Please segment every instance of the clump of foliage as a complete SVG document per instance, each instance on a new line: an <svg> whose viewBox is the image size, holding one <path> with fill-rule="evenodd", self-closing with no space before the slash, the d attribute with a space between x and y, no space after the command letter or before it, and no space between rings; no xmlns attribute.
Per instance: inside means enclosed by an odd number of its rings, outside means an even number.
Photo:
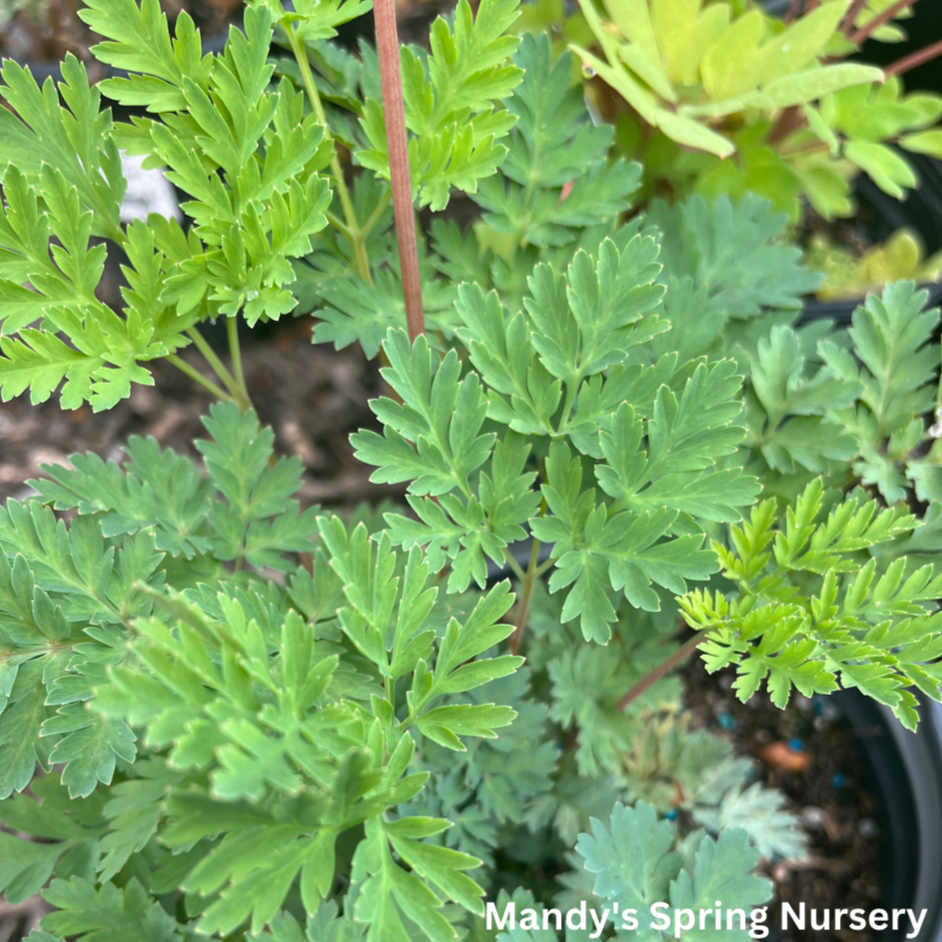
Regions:
<svg viewBox="0 0 942 942"><path fill-rule="evenodd" d="M868 37L891 43L907 38L898 21L911 14L908 5L840 0L791 7L783 19L766 13L759 3L646 0L638 2L580 0L578 13L568 16L548 2L531 8L527 26L561 28L581 60L599 111L616 125L619 152L645 165L644 195L681 198L694 192L712 199L722 194L738 199L752 191L800 222L809 206L824 219L850 217L857 211L851 185L864 172L882 191L902 200L918 185L918 173L908 154L942 156L941 97L923 91L905 93L900 75L938 52L938 44L893 63L885 72L861 63L858 53ZM906 278L934 279L934 267L919 266L905 233L899 233L886 247L876 246L866 259L842 258L838 248L823 257L820 244L809 256L809 263L829 273L824 293L860 297L871 287Z"/></svg>
<svg viewBox="0 0 942 942"><path fill-rule="evenodd" d="M882 39L900 39L898 30L887 35L884 11L844 0L814 5L787 22L765 13L757 3L739 4L645 0L639 3L607 2L603 20L590 0L579 3L602 58L585 48L573 47L585 65L624 99L630 109L621 121L622 140L644 161L648 176L708 195L758 193L797 218L802 195L826 219L854 212L849 186L854 174L864 171L886 192L898 197L917 183L914 169L890 143L915 153L940 154L941 134L932 128L942 111L942 98L921 92L905 95L899 78L858 62L842 61L873 34ZM681 156L678 145L701 153Z"/></svg>
<svg viewBox="0 0 942 942"><path fill-rule="evenodd" d="M9 143L0 227L1 394L106 409L151 377L147 363L164 356L218 395L193 459L132 438L120 463L81 455L32 484L37 495L0 511L0 823L0 888L13 903L41 890L51 907L34 942L68 938L333 940L494 939L480 919L484 897L518 885L518 900L666 900L691 909L761 905L770 886L752 873L759 856L803 852L780 795L756 784L722 738L689 729L669 665L701 645L711 669L737 662L739 694L809 692L855 685L915 724L913 686L938 699L937 577L878 547L932 547L933 523L812 480L791 508L756 500L778 473L757 465L751 396L762 398L762 360L790 327L815 279L780 237L784 222L757 198L662 206L625 220L642 169L606 154L613 130L592 124L566 56L556 59L546 38L509 38L513 0L486 0L432 26L431 51L402 50L404 112L414 205L442 211L459 188L483 209L469 232L439 217L416 246L391 236L388 180L409 181L407 169L386 144L393 112L379 103L390 65L365 44L356 58L331 43L336 27L365 9L357 0L310 4L255 0L221 56L202 56L193 22L180 13L173 38L155 0L95 0L82 15L105 38L95 55L131 74L92 89L82 64L67 59L60 91L6 62L0 132ZM234 326L317 307L316 341L383 351L388 394L370 403L382 430L357 432L353 445L377 482L406 484L408 506L343 515L299 506L300 461L273 455L273 437L250 408ZM851 379L849 345L814 334L825 373L791 411L892 437L926 411L925 387L934 376L922 298L904 284L869 303L851 337L864 364ZM186 194L187 229L157 216L122 226L119 146L161 167ZM92 236L125 249L125 308L117 313L95 299L106 250ZM403 280L419 272L429 334L403 331ZM199 331L203 322L228 318L231 362L227 367ZM114 125L99 96L147 106L152 116ZM682 832L658 816L680 806L700 827ZM190 343L202 353L213 380L178 356ZM552 863L561 880L533 885L534 864ZM897 354L920 363L917 381L898 378ZM339 157L342 143L361 170L350 185ZM874 331L905 334L908 354ZM681 616L698 631L676 638ZM293 57L269 61L273 42Z"/></svg>
<svg viewBox="0 0 942 942"><path fill-rule="evenodd" d="M824 280L817 294L824 299L861 297L894 281L911 280L921 284L932 284L942 279L942 252L937 252L927 258L919 235L906 227L894 233L884 244L873 246L859 255L833 244L822 233L811 237L806 254L806 263L814 269L823 272Z"/></svg>

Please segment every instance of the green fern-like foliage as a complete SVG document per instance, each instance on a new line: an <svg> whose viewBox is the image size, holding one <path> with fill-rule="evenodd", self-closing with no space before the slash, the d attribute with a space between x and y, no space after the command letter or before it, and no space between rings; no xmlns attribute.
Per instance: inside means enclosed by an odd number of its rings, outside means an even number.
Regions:
<svg viewBox="0 0 942 942"><path fill-rule="evenodd" d="M566 57L554 57L548 39L526 36L513 56L514 95L506 100L501 119L507 126L498 148L502 156L497 174L489 168L472 187L459 184L485 212L470 232L463 232L455 222L433 219L427 246L420 245L426 322L450 337L458 325L454 305L456 286L465 280L498 289L505 304L519 303L534 265L542 259L568 265L581 241L594 245L612 231L619 214L627 209L640 180L640 165L606 158L612 139L612 129L593 124ZM369 356L375 356L389 328L401 325L404 317L401 286L392 247L385 233L391 222L391 212L379 217L367 244L373 263L390 258L390 268L378 272L372 285L337 260L346 248L342 241L329 247L326 234L310 256L295 266L306 306L319 309L314 341L332 343L339 349L358 340ZM365 206L383 199L383 189L362 183ZM413 181L420 179L410 152ZM403 50L404 63L412 52ZM375 118L382 128L382 114Z"/></svg>
<svg viewBox="0 0 942 942"><path fill-rule="evenodd" d="M920 520L904 511L894 487L931 494L935 459L922 443L938 351L929 341L936 318L906 284L868 301L846 336L824 327L796 328L801 296L817 284L782 238L783 220L759 199L692 201L623 219L641 169L607 155L613 132L592 122L567 56L555 57L549 40L508 36L517 5L489 0L434 23L429 50L401 51L415 206L437 211L462 189L482 212L470 229L435 222L419 245L428 332L411 342L401 327L401 278L391 219L376 53L364 42L355 56L333 43L338 27L366 11L361 0L253 0L222 54L204 57L191 18L180 13L172 35L155 0L94 0L81 14L102 38L95 55L128 75L90 88L82 65L67 59L60 91L5 63L0 135L9 144L0 225L0 383L4 393L109 408L164 355L220 397L188 456L133 437L117 461L78 454L30 484L36 494L0 512L0 890L12 904L41 891L49 906L37 942L264 938L280 942L535 942L556 934L535 924L487 930L484 902L577 905L701 910L761 906L769 884L752 873L760 856L800 855L805 848L780 794L759 785L722 736L690 730L678 677L663 676L665 661L700 643L711 670L736 664L741 697L767 682L774 699L856 685L915 725L915 690L939 698L939 503ZM279 457L248 401L234 324L281 317L297 308L320 313L314 339L383 353L387 394L370 403L378 423L352 437L375 482L407 486L405 502L343 514L299 506L300 460ZM160 168L186 193L187 228L159 217L122 224L119 146ZM95 298L106 250L91 239L108 239L126 252L124 303L116 313ZM202 320L229 317L232 372L198 332ZM100 93L150 113L118 127L100 107ZM191 342L218 376L218 387L175 353ZM893 506L840 490L857 478ZM819 436L800 451L799 418ZM700 632L683 649L680 617ZM340 162L342 145L353 155L353 182Z"/></svg>
<svg viewBox="0 0 942 942"><path fill-rule="evenodd" d="M755 864L757 852L749 847L746 834L742 829L727 830L716 842L699 831L677 848L674 829L669 821L659 820L651 807L640 801L633 809L615 804L608 824L593 819L590 832L580 835L577 851L584 858L586 871L595 876L592 894L605 900L618 900L620 909L636 909L639 931L661 935L650 915L652 905L669 900L671 908L697 911L713 908L718 898L728 907L748 910L766 901L769 893L768 881L748 874ZM748 939L748 932L731 928L723 937L735 939ZM672 936L669 929L661 938Z"/></svg>
<svg viewBox="0 0 942 942"><path fill-rule="evenodd" d="M446 819L418 815L385 822L386 810L417 798L429 772L411 769L416 735L461 752L468 738L492 738L516 716L512 707L466 693L515 672L518 656L482 657L513 630L500 622L512 600L505 581L480 597L462 618L449 618L438 638L430 620L437 594L422 552L396 553L386 536L372 542L363 523L347 528L338 517L297 511L298 460L270 462L272 434L232 406L219 406L205 422L213 439L198 443L209 479L202 479L190 460L159 449L153 440L130 442L128 468L76 456L74 470L55 469L55 480L36 482L41 498L7 507L0 530L5 659L0 737L4 745L3 795L30 789L41 798L51 844L33 845L8 837L2 849L6 898L16 901L39 889L70 855L85 854L100 881L110 880L146 845L157 853L151 893L171 879L206 901L190 913L200 932L228 934L247 919L257 932L275 916L296 881L311 913L331 890L336 842L349 828L367 828L354 862L358 888L356 911L366 923L381 922L376 938L392 938L403 917L432 938L452 937L437 893L478 912L483 891L464 872L479 865L477 857L426 841L450 825ZM48 898L65 912L49 919L48 929L72 934L84 908L130 932L132 918L161 931L182 933L131 884L123 892L105 881L100 890L77 876L54 883ZM11 800L3 822L27 821L40 807L24 795ZM314 578L283 555L314 550ZM395 718L396 682L407 685L408 715ZM287 570L288 582L281 588L259 574L264 567ZM67 528L44 502L80 513ZM383 909L399 896L408 902L401 918ZM115 785L106 802L94 791L99 783ZM134 762L141 743L149 756ZM46 775L33 780L37 761Z"/></svg>
<svg viewBox="0 0 942 942"><path fill-rule="evenodd" d="M497 233L508 237L509 246L561 246L572 242L580 230L607 221L628 207L626 197L638 187L641 166L620 161L609 162L604 159L614 135L611 127L590 122L583 96L573 84L568 57L552 57L548 37L525 36L514 61L524 73L524 80L508 103L508 110L517 118L514 131L509 137L509 153L499 175L487 177L473 198L486 211L482 221Z"/></svg>
<svg viewBox="0 0 942 942"><path fill-rule="evenodd" d="M330 190L321 175L330 153L315 117L303 117L302 98L287 81L269 90L272 67L265 62L273 24L267 8L256 5L247 10L244 33L233 29L223 56L201 56L199 35L187 13L178 18L174 40L156 2L92 4L81 14L94 30L109 39L95 48L100 60L135 72L90 88L84 65L67 57L60 89L66 107L59 106L51 79L41 92L29 72L10 62L4 64L2 93L20 118L4 110L0 123L4 139L12 141L10 168L0 167L8 202L0 218L0 296L4 320L0 390L5 401L28 389L34 402L44 401L61 383L60 399L68 409L89 401L96 410L108 408L129 394L130 383L153 383L146 363L191 344L193 327L206 318L243 315L250 324L289 312L297 302L285 286L295 279L288 259L311 251L310 237L325 226ZM121 227L119 209L127 185L121 174L118 146L158 167L191 198L183 206L195 223L186 234L177 223L157 216ZM123 313L115 313L95 298L107 249L101 244L89 250L90 236L105 236L126 251L130 264ZM125 105L145 105L158 116L116 126L99 106L101 91Z"/></svg>
<svg viewBox="0 0 942 942"><path fill-rule="evenodd" d="M479 180L492 174L506 156L506 147L500 142L514 124L514 114L494 106L509 94L522 78L521 71L507 61L519 40L506 32L518 15L518 0L486 0L472 16L471 6L464 0L457 6L453 26L440 17L433 25L430 34L431 54L405 46L401 54L407 128L413 133L409 144L410 164L420 206L429 205L434 211L446 207L452 185L473 194ZM359 162L389 178L383 111L379 102L371 97L365 104L361 124L370 146L358 153Z"/></svg>
<svg viewBox="0 0 942 942"><path fill-rule="evenodd" d="M913 729L918 719L912 687L937 700L942 695L937 660L942 647L938 614L932 610L942 584L929 564L909 571L904 556L881 568L866 552L913 529L916 519L895 508L883 508L859 494L836 504L817 478L808 486L777 528L775 500L764 501L753 510L748 524L731 529L733 550L714 544L723 565L723 574L737 586L739 594L730 599L718 593L694 591L680 601L687 622L707 634L702 650L709 670L737 664L739 675L733 686L745 701L766 681L774 704L784 708L793 687L807 695L830 692L838 686L855 687L891 708L905 725Z"/></svg>
<svg viewBox="0 0 942 942"><path fill-rule="evenodd" d="M747 396L749 433L747 439L754 456L753 470L764 464L773 474L770 479L781 494L794 495L815 475L826 474L838 485L855 480L879 493L890 504L912 496L929 504L940 500L938 451L932 413L937 399L939 347L931 338L940 316L937 309L924 310L928 295L909 282L899 282L868 298L854 313L851 327L834 331L815 326L797 329L784 324L774 327L754 348Z"/></svg>
<svg viewBox="0 0 942 942"><path fill-rule="evenodd" d="M507 318L497 298L474 285L461 288L458 303L473 369L463 376L454 350L438 363L422 337L411 348L403 332L390 332L385 349L391 365L383 374L403 403L381 398L373 408L386 427L383 435L363 431L353 437L359 459L377 466L373 481L409 481L410 503L417 520L395 515L387 517L392 541L405 547L428 544L430 563L436 572L450 562L449 590L462 592L473 580L484 585L487 558L502 564L509 544L525 536L524 523L540 542L552 544L550 591L567 590L562 621L578 618L585 638L606 643L616 616L613 601L621 592L634 607L658 611L661 602L654 585L682 593L687 579L706 579L716 567L693 520L734 521L756 492L756 482L734 467L719 469L716 462L735 451L744 431L732 422L740 414L739 379L731 362L681 364L669 354L648 368L629 365L630 351L668 327L658 317L663 288L656 284L658 247L653 238L635 235L621 245L606 239L595 256L580 250L564 274L543 263L534 270L523 310ZM533 473L524 469L531 448L539 449L545 467L540 492L532 490ZM499 440L482 430L486 418L506 426L510 432ZM583 484L591 472L605 497L596 501L595 488Z"/></svg>

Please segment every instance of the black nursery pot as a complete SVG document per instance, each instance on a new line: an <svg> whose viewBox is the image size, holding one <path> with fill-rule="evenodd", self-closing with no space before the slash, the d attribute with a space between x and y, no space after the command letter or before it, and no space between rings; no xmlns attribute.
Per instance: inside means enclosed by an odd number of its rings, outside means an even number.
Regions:
<svg viewBox="0 0 942 942"><path fill-rule="evenodd" d="M918 937L919 942L942 942L942 704L922 699L920 710L921 721L916 735L904 729L888 709L854 690L834 694L834 700L856 735L868 788L878 804L877 817L883 841L881 864L883 891L882 908L926 909L926 917ZM899 942L906 938L906 929L887 929L875 935L875 942Z"/></svg>
<svg viewBox="0 0 942 942"><path fill-rule="evenodd" d="M867 175L861 173L855 184L855 194L862 213L868 220L869 234L875 243L883 242L900 228L909 228L918 234L928 256L942 249L942 162L934 158L916 154L907 154L906 159L914 166L920 182L903 203L879 189ZM853 314L862 299L834 300L820 300L812 296L807 299L799 322L804 323L821 319L832 319L836 324L849 325ZM929 302L932 306L942 300L942 283L927 286L931 292Z"/></svg>

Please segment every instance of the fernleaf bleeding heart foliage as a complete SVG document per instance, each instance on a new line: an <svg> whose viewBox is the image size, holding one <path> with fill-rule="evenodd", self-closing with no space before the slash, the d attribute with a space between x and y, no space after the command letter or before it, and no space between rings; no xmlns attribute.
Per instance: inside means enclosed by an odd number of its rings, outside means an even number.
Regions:
<svg viewBox="0 0 942 942"><path fill-rule="evenodd" d="M437 213L461 190L480 211L470 228L440 216L419 233L418 264L428 332L411 339L403 329L403 258L390 230L390 166L376 52L364 41L356 57L335 42L337 28L367 11L362 0L251 1L221 54L206 55L186 12L170 27L155 0L92 0L80 14L103 39L94 54L127 75L90 86L84 66L67 58L59 88L4 63L0 229L0 391L109 409L163 356L218 396L189 455L134 437L117 460L77 454L28 483L35 493L0 510L0 889L14 905L40 891L51 908L31 940L272 940L276 942L494 942L482 919L485 898L540 905L658 903L692 910L761 906L770 887L753 873L760 855L801 856L806 844L781 794L750 780L750 766L720 734L691 730L679 681L666 668L699 645L710 670L737 665L736 691L745 700L766 683L773 702L854 685L916 725L916 691L941 698L938 553L942 523L934 426L937 316L907 282L867 300L848 331L798 324L802 297L819 283L782 238L785 219L757 197L688 200L627 215L643 170L609 154L614 129L592 121L569 55L555 56L548 37L514 37L515 0L484 0L432 25L429 47L400 50L414 208ZM300 505L301 461L280 456L249 402L235 325L314 311L314 340L383 354L386 393L370 402L377 423L351 439L376 484L405 486L405 501L343 514ZM186 226L159 216L123 223L120 148L163 170L185 195ZM117 312L96 297L107 251L125 252L123 304ZM760 80L722 94L785 94L769 56ZM209 345L199 326L227 317L231 365ZM114 124L101 94L149 114ZM528 888L535 865L560 877ZM178 354L191 345L214 378ZM660 818L681 808L681 829Z"/></svg>

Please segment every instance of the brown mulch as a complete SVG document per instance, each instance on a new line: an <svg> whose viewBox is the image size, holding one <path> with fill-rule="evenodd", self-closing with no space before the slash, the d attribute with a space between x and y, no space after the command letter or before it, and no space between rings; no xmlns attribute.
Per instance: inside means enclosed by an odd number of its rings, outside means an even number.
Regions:
<svg viewBox="0 0 942 942"><path fill-rule="evenodd" d="M811 700L795 694L784 711L774 706L763 690L743 705L730 688L733 675L729 670L710 676L698 656L683 669L685 700L694 715L694 723L731 739L737 754L755 756L758 781L782 791L788 799L788 810L796 814L809 840L809 853L803 860L776 860L763 865L767 876L774 882L775 895L769 913L770 942L871 942L870 930L858 931L779 930L781 904L788 901L796 911L802 901L808 910L863 909L868 912L881 905L882 883L880 873L881 837L875 819L879 809L866 787L855 734L827 698Z"/></svg>
<svg viewBox="0 0 942 942"><path fill-rule="evenodd" d="M376 364L367 361L357 345L341 351L309 344L310 320L287 320L268 342L246 343L242 349L246 379L261 421L275 428L277 453L298 455L305 468L301 502L349 507L362 500L402 494L403 490L369 483L370 470L355 460L348 436L357 429L378 427L366 403L379 392L381 381ZM154 436L163 446L196 456L192 441L206 434L200 422L213 398L197 384L166 362L152 364L156 382L153 387L135 386L130 397L108 412L94 414L87 405L73 412L63 412L55 398L35 407L24 397L0 405L0 502L32 493L24 482L41 474L40 464L65 464L71 453L91 451L106 459L121 460L121 445L131 435ZM200 357L185 350L183 356L199 367Z"/></svg>

